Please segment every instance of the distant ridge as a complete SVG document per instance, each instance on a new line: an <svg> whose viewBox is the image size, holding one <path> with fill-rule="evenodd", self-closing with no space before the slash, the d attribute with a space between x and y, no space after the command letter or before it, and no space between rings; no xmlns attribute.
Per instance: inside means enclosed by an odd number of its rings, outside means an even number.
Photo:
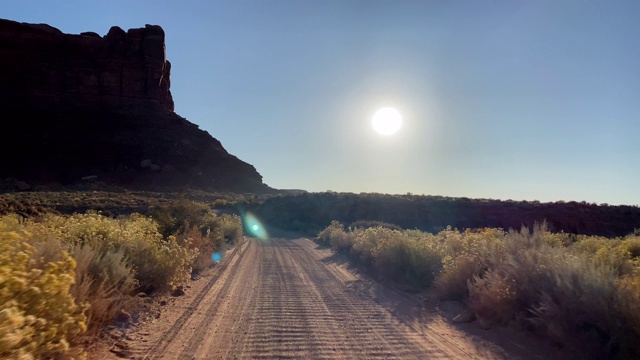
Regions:
<svg viewBox="0 0 640 360"><path fill-rule="evenodd" d="M11 178L17 183L32 186L63 186L92 182L142 189L173 189L192 188L204 190L265 193L274 191L262 182L262 177L253 166L228 153L220 142L194 124L176 114L170 88L170 64L165 57L165 35L161 26L151 25L126 31L113 26L104 37L92 32L71 35L45 24L29 24L0 19L0 105L4 137L0 144L4 157L0 172L0 179Z"/></svg>

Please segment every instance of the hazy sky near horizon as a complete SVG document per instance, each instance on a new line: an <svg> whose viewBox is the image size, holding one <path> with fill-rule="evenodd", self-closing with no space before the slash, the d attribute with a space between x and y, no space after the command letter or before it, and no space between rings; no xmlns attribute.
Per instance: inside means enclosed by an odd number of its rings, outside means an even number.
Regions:
<svg viewBox="0 0 640 360"><path fill-rule="evenodd" d="M324 191L401 193L540 201L572 200L616 204L640 204L640 13L640 1L301 1L29 1L0 0L0 18L33 23L47 23L67 33L94 31L104 36L113 24L126 29L157 23L165 29L167 58L172 62L171 89L178 113L219 139L228 151L256 167L270 187ZM398 134L384 137L374 132L370 124L373 113L382 106L396 107L405 120Z"/></svg>

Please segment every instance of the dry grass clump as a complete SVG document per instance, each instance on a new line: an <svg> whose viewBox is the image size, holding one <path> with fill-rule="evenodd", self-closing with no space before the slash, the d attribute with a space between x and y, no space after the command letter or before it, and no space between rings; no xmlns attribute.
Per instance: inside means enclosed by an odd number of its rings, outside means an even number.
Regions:
<svg viewBox="0 0 640 360"><path fill-rule="evenodd" d="M484 325L517 323L546 336L559 344L584 350L593 355L604 358L638 358L640 354L636 344L640 341L640 236L636 234L616 239L550 233L544 223L529 229L505 232L500 229L486 229L459 231L448 228L436 234L429 234L414 230L399 231L381 227L345 230L339 222L333 222L317 236L321 241L330 243L338 251L346 250L375 273L392 279L425 287L432 283L441 299L463 299Z"/></svg>
<svg viewBox="0 0 640 360"><path fill-rule="evenodd" d="M104 325L109 323L114 319L124 310L128 310L130 305L134 304L136 299L133 294L140 284L135 277L136 273L132 265L128 262L123 250L111 250L101 253L89 245L75 245L71 249L71 254L77 262L76 273L76 281L70 292L75 298L77 303L83 303L90 304L86 312L90 332L94 333L99 331Z"/></svg>

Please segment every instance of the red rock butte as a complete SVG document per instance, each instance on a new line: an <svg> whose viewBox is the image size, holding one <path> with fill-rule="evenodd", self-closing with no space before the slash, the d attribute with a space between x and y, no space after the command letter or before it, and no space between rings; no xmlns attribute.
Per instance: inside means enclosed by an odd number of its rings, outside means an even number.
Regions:
<svg viewBox="0 0 640 360"><path fill-rule="evenodd" d="M78 35L66 34L46 24L29 24L0 19L0 104L3 114L3 132L8 135L0 144L6 160L0 170L0 178L11 178L37 186L66 186L88 181L96 181L125 187L149 189L182 189L187 187L213 191L266 192L274 191L264 184L255 168L227 152L220 142L194 124L174 113L174 104L170 89L170 64L165 55L165 34L161 26L151 25L126 31L114 25L104 37L92 32L84 32Z"/></svg>

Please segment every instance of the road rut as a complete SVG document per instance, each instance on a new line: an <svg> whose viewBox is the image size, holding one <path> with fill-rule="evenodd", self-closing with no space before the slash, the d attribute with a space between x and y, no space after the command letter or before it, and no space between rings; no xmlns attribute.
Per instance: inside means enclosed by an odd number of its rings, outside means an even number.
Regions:
<svg viewBox="0 0 640 360"><path fill-rule="evenodd" d="M507 357L500 348L475 339L471 340L444 321L434 320L425 324L422 320L402 316L405 308L415 303L392 300L395 295L385 296L379 294L381 286L374 288L359 275L332 261L331 251L319 249L311 240L302 238L293 240L279 239L264 240L250 239L237 246L230 255L226 257L213 276L186 305L170 310L179 313L169 326L145 329L145 338L131 342L129 352L132 358L161 359L223 359L232 358L255 359L346 358L379 359L441 359L462 358L503 359Z"/></svg>

